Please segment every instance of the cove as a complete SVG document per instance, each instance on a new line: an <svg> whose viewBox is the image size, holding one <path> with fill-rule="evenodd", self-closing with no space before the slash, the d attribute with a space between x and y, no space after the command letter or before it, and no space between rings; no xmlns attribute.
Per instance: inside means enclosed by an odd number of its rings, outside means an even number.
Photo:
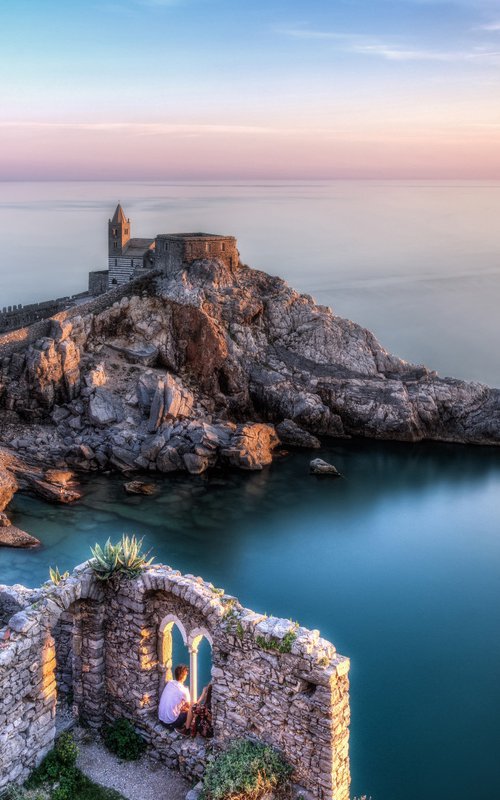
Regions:
<svg viewBox="0 0 500 800"><path fill-rule="evenodd" d="M142 534L158 560L208 579L256 610L293 618L320 632L351 660L351 729L352 795L367 793L373 800L490 798L500 782L498 725L500 653L500 542L498 528L500 501L500 465L497 449L423 443L416 445L353 441L332 442L320 452L346 476L343 480L320 479L307 474L311 452L291 453L260 473L214 471L203 477L170 476L159 481L157 497L127 497L120 479L109 474L84 479L82 502L58 508L19 494L12 504L12 522L41 539L43 546L39 551L0 550L0 575L3 583L21 582L34 587L47 578L49 564L66 570L88 557L90 545L125 532Z"/></svg>

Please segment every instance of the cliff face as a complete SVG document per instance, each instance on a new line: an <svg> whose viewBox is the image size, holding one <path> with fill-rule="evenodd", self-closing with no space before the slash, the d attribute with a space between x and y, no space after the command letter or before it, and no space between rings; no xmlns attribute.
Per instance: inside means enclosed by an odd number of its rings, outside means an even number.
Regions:
<svg viewBox="0 0 500 800"><path fill-rule="evenodd" d="M1 443L31 460L62 468L68 464L87 470L113 466L121 470L147 469L165 472L181 469L198 474L218 462L253 469L268 463L279 440L273 425L289 419L312 434L332 436L364 436L412 441L428 439L495 445L500 443L500 391L475 383L440 378L424 367L412 365L387 353L370 332L291 289L283 280L243 267L234 272L218 262L198 261L172 280L157 281L149 296L128 296L100 313L54 323L51 335L4 361L0 382ZM310 440L297 433L297 443Z"/></svg>

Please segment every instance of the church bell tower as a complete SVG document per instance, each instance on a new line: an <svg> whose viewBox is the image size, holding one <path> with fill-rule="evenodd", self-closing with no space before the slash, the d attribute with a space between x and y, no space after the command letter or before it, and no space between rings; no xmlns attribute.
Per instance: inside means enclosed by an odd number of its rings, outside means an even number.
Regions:
<svg viewBox="0 0 500 800"><path fill-rule="evenodd" d="M130 219L127 219L120 204L118 204L112 219L108 221L108 255L109 259L116 258L121 256L126 245L130 238Z"/></svg>

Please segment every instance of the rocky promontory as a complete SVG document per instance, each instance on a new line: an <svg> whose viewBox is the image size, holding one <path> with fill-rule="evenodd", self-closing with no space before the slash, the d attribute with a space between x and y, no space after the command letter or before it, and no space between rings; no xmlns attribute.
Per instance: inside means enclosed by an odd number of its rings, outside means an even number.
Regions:
<svg viewBox="0 0 500 800"><path fill-rule="evenodd" d="M47 471L116 469L126 474L141 471L165 473L182 470L196 475L217 464L256 470L271 462L273 450L280 444L317 447L317 438L358 436L411 441L426 439L488 445L500 444L500 391L487 386L439 376L425 367L413 365L388 353L369 331L296 292L282 280L244 266L231 270L219 261L201 260L167 278L152 274L147 290L125 296L102 311L53 320L50 334L1 359L0 388L0 500L10 497L19 483L51 499L69 500L74 489L47 477Z"/></svg>

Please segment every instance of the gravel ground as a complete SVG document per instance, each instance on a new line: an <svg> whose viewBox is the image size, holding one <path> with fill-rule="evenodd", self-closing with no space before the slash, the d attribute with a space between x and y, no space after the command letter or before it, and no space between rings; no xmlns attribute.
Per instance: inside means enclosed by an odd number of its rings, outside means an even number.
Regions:
<svg viewBox="0 0 500 800"><path fill-rule="evenodd" d="M112 754L98 741L94 740L87 732L83 732L79 735L74 735L78 742L79 750L77 765L80 770L93 781L103 786L115 789L128 800L185 800L186 794L191 788L190 784L178 774L169 770L159 763L144 756L138 761L123 761Z"/></svg>

